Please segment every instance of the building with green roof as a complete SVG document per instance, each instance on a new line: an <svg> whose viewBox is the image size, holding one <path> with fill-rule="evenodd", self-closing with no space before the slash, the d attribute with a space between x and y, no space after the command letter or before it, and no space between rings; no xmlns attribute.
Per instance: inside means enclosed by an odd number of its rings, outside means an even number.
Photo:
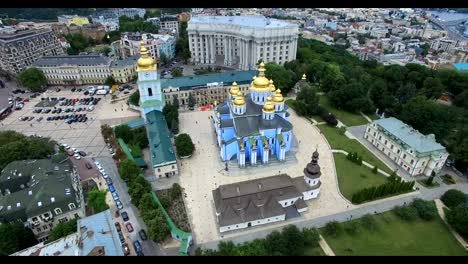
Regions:
<svg viewBox="0 0 468 264"><path fill-rule="evenodd" d="M14 161L8 164L2 171L0 175L0 222L6 223L21 222L31 229L39 241L47 241L50 230L59 223L63 223L76 217L85 217L85 208L79 176L67 156L62 154L58 154L51 159Z"/></svg>
<svg viewBox="0 0 468 264"><path fill-rule="evenodd" d="M412 176L423 175L430 176L433 172L437 173L440 171L449 155L444 146L436 142L434 134L424 135L410 126L393 117L373 121L372 123L368 124L364 135L365 139L372 143L376 148L390 158L394 162Z"/></svg>

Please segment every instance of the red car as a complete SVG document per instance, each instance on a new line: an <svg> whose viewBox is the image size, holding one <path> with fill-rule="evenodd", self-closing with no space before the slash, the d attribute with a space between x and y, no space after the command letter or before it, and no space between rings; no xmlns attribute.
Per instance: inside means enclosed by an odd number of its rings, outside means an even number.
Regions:
<svg viewBox="0 0 468 264"><path fill-rule="evenodd" d="M23 102L30 102L29 98L25 98L24 100L23 98Z"/></svg>
<svg viewBox="0 0 468 264"><path fill-rule="evenodd" d="M134 229L133 228L130 222L127 222L125 225L128 232L133 232Z"/></svg>

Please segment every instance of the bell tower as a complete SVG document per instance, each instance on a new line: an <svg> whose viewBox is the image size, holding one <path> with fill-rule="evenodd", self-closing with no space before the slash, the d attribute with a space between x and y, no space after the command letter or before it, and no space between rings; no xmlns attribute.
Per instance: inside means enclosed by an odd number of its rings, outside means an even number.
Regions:
<svg viewBox="0 0 468 264"><path fill-rule="evenodd" d="M141 43L140 55L141 55L137 62L138 83L137 83L140 95L140 105L143 117L145 117L147 113L152 111L157 110L161 112L165 104L164 96L162 92L159 78L155 61L153 60L145 46L143 40Z"/></svg>

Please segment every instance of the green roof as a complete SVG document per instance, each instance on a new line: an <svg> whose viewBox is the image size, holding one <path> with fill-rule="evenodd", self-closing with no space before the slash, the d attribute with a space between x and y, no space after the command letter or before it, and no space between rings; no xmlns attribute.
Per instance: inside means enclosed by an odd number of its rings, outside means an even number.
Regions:
<svg viewBox="0 0 468 264"><path fill-rule="evenodd" d="M147 130L150 149L150 153L153 167L158 167L162 166L166 164L176 163L176 158L174 150L172 144L171 139L171 135L168 128L163 114L159 111L154 110L146 114L147 126Z"/></svg>
<svg viewBox="0 0 468 264"><path fill-rule="evenodd" d="M131 150L130 149L126 143L120 138L118 138L118 141L124 153L126 154L127 158L135 162L140 167L147 167L146 163L142 157L134 157Z"/></svg>
<svg viewBox="0 0 468 264"><path fill-rule="evenodd" d="M180 77L169 79L161 79L161 88L176 87L182 90L193 88L193 87L206 86L207 83L221 82L225 85L231 85L234 81L240 84L247 84L251 82L253 78L257 73L257 71L238 71L234 72L218 73L199 75L196 75Z"/></svg>
<svg viewBox="0 0 468 264"><path fill-rule="evenodd" d="M163 102L159 100L148 100L142 103L140 101L140 107L146 108L149 107L159 106L163 106Z"/></svg>
<svg viewBox="0 0 468 264"><path fill-rule="evenodd" d="M72 210L67 206L71 203L74 203L77 209L81 206L80 202L76 200L76 194L72 183L73 171L73 167L67 156L60 156L63 158L49 159L15 161L8 164L3 170L0 176L0 221L5 222L13 221L20 219L24 222L29 218L49 211L52 212L51 218L56 215L54 208L60 208L63 214Z"/></svg>
<svg viewBox="0 0 468 264"><path fill-rule="evenodd" d="M121 124L121 125L125 124L129 126L131 129L135 129L145 125L145 120L142 118L136 118L138 119L131 120L127 122Z"/></svg>

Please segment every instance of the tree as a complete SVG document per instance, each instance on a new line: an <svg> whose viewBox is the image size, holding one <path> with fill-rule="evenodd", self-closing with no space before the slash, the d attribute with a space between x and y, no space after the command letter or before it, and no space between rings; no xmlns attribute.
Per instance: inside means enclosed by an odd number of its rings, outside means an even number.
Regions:
<svg viewBox="0 0 468 264"><path fill-rule="evenodd" d="M281 89L282 93L287 95L294 85L294 83L298 80L295 74L290 70L286 70L284 66L273 63L267 63L265 66L266 70L265 74L268 79L273 79L275 87Z"/></svg>
<svg viewBox="0 0 468 264"><path fill-rule="evenodd" d="M19 73L18 79L22 85L28 88L32 91L34 92L42 90L47 84L47 80L45 76L42 71L37 68L33 67L31 67Z"/></svg>
<svg viewBox="0 0 468 264"><path fill-rule="evenodd" d="M150 239L156 242L160 242L164 240L166 236L170 235L170 229L166 222L165 218L160 210L154 210L152 211L157 212L152 219L151 219L145 222L148 228L148 235Z"/></svg>
<svg viewBox="0 0 468 264"><path fill-rule="evenodd" d="M94 213L96 214L103 211L107 210L109 207L106 203L105 198L106 200L106 191L101 191L96 187L94 187L88 194L88 205L92 208Z"/></svg>
<svg viewBox="0 0 468 264"><path fill-rule="evenodd" d="M179 135L175 138L175 144L178 156L183 157L192 155L194 150L195 150L195 146L192 141L189 135L184 133Z"/></svg>
<svg viewBox="0 0 468 264"><path fill-rule="evenodd" d="M436 206L435 205L433 201L425 201L421 199L415 199L412 204L412 205L417 211L420 218L424 220L429 221L433 219L438 215Z"/></svg>
<svg viewBox="0 0 468 264"><path fill-rule="evenodd" d="M439 98L442 94L442 93L445 89L445 88L440 81L441 80L432 77L428 77L424 80L423 85L423 87L421 91L421 93L425 95L428 98Z"/></svg>
<svg viewBox="0 0 468 264"><path fill-rule="evenodd" d="M341 224L336 221L332 221L332 222L327 223L324 228L324 230L325 234L336 237L340 235L342 230Z"/></svg>
<svg viewBox="0 0 468 264"><path fill-rule="evenodd" d="M170 196L172 200L174 200L180 197L181 197L182 193L182 188L178 183L174 183L171 188L170 191Z"/></svg>
<svg viewBox="0 0 468 264"><path fill-rule="evenodd" d="M133 105L138 106L139 106L140 96L139 91L134 92L129 98L129 101L128 102Z"/></svg>
<svg viewBox="0 0 468 264"><path fill-rule="evenodd" d="M183 76L182 70L179 68L177 68L173 70L171 75L174 77L179 77Z"/></svg>
<svg viewBox="0 0 468 264"><path fill-rule="evenodd" d="M113 76L108 76L107 79L106 79L104 84L109 86L113 86L113 85L117 84L117 82L114 78Z"/></svg>
<svg viewBox="0 0 468 264"><path fill-rule="evenodd" d="M12 224L8 223L4 223L0 225L0 256L7 256L16 252L32 246L37 244L37 240L36 240L32 231L24 227L23 224L18 223Z"/></svg>
<svg viewBox="0 0 468 264"><path fill-rule="evenodd" d="M77 34L68 34L66 37L67 42L70 44L70 48L68 50L67 49L68 55L77 55L81 52L85 51L85 49L89 47L91 43L90 44L90 39L79 33Z"/></svg>
<svg viewBox="0 0 468 264"><path fill-rule="evenodd" d="M172 104L175 108L179 109L179 100L177 95L175 95L173 96L173 100Z"/></svg>
<svg viewBox="0 0 468 264"><path fill-rule="evenodd" d="M168 63L168 59L165 53L161 53L160 57L160 61L161 65L166 65Z"/></svg>
<svg viewBox="0 0 468 264"><path fill-rule="evenodd" d="M133 18L133 19L126 16L123 16L119 18L119 24L120 32L141 32L157 34L159 29L157 26L150 22L147 22L141 18Z"/></svg>
<svg viewBox="0 0 468 264"><path fill-rule="evenodd" d="M372 170L373 173L376 174L378 173L378 167L376 166L374 166Z"/></svg>
<svg viewBox="0 0 468 264"><path fill-rule="evenodd" d="M468 208L465 203L465 205L460 204L446 213L447 221L452 227L463 235L466 236L468 235Z"/></svg>
<svg viewBox="0 0 468 264"><path fill-rule="evenodd" d="M436 176L434 175L430 176L426 181L426 185L431 186L432 186L434 177Z"/></svg>
<svg viewBox="0 0 468 264"><path fill-rule="evenodd" d="M133 139L134 133L128 125L124 124L116 127L115 128L115 135L117 138L121 138L125 143L129 143Z"/></svg>
<svg viewBox="0 0 468 264"><path fill-rule="evenodd" d="M296 111L297 111L299 115L314 115L318 114L319 108L319 98L316 94L316 91L309 85L304 85L300 90L297 95L296 100L298 108Z"/></svg>
<svg viewBox="0 0 468 264"><path fill-rule="evenodd" d="M134 161L128 159L124 159L120 164L119 169L119 173L121 177L124 181L128 182L132 180L138 176L141 172L140 168L139 167Z"/></svg>
<svg viewBox="0 0 468 264"><path fill-rule="evenodd" d="M463 204L467 202L468 200L467 195L462 192L458 190L453 189L445 192L441 197L442 202L448 207L452 209L461 204Z"/></svg>
<svg viewBox="0 0 468 264"><path fill-rule="evenodd" d="M188 103L189 109L193 110L196 103L196 101L192 94L193 93L190 93L188 99Z"/></svg>
<svg viewBox="0 0 468 264"><path fill-rule="evenodd" d="M77 218L76 218L67 222L61 223L60 223L53 228L50 233L49 237L49 241L54 241L61 238L77 232Z"/></svg>
<svg viewBox="0 0 468 264"><path fill-rule="evenodd" d="M402 206L397 206L394 210L396 214L404 220L409 221L416 220L414 219L418 218L418 213L417 209L413 206L408 206L400 207Z"/></svg>

